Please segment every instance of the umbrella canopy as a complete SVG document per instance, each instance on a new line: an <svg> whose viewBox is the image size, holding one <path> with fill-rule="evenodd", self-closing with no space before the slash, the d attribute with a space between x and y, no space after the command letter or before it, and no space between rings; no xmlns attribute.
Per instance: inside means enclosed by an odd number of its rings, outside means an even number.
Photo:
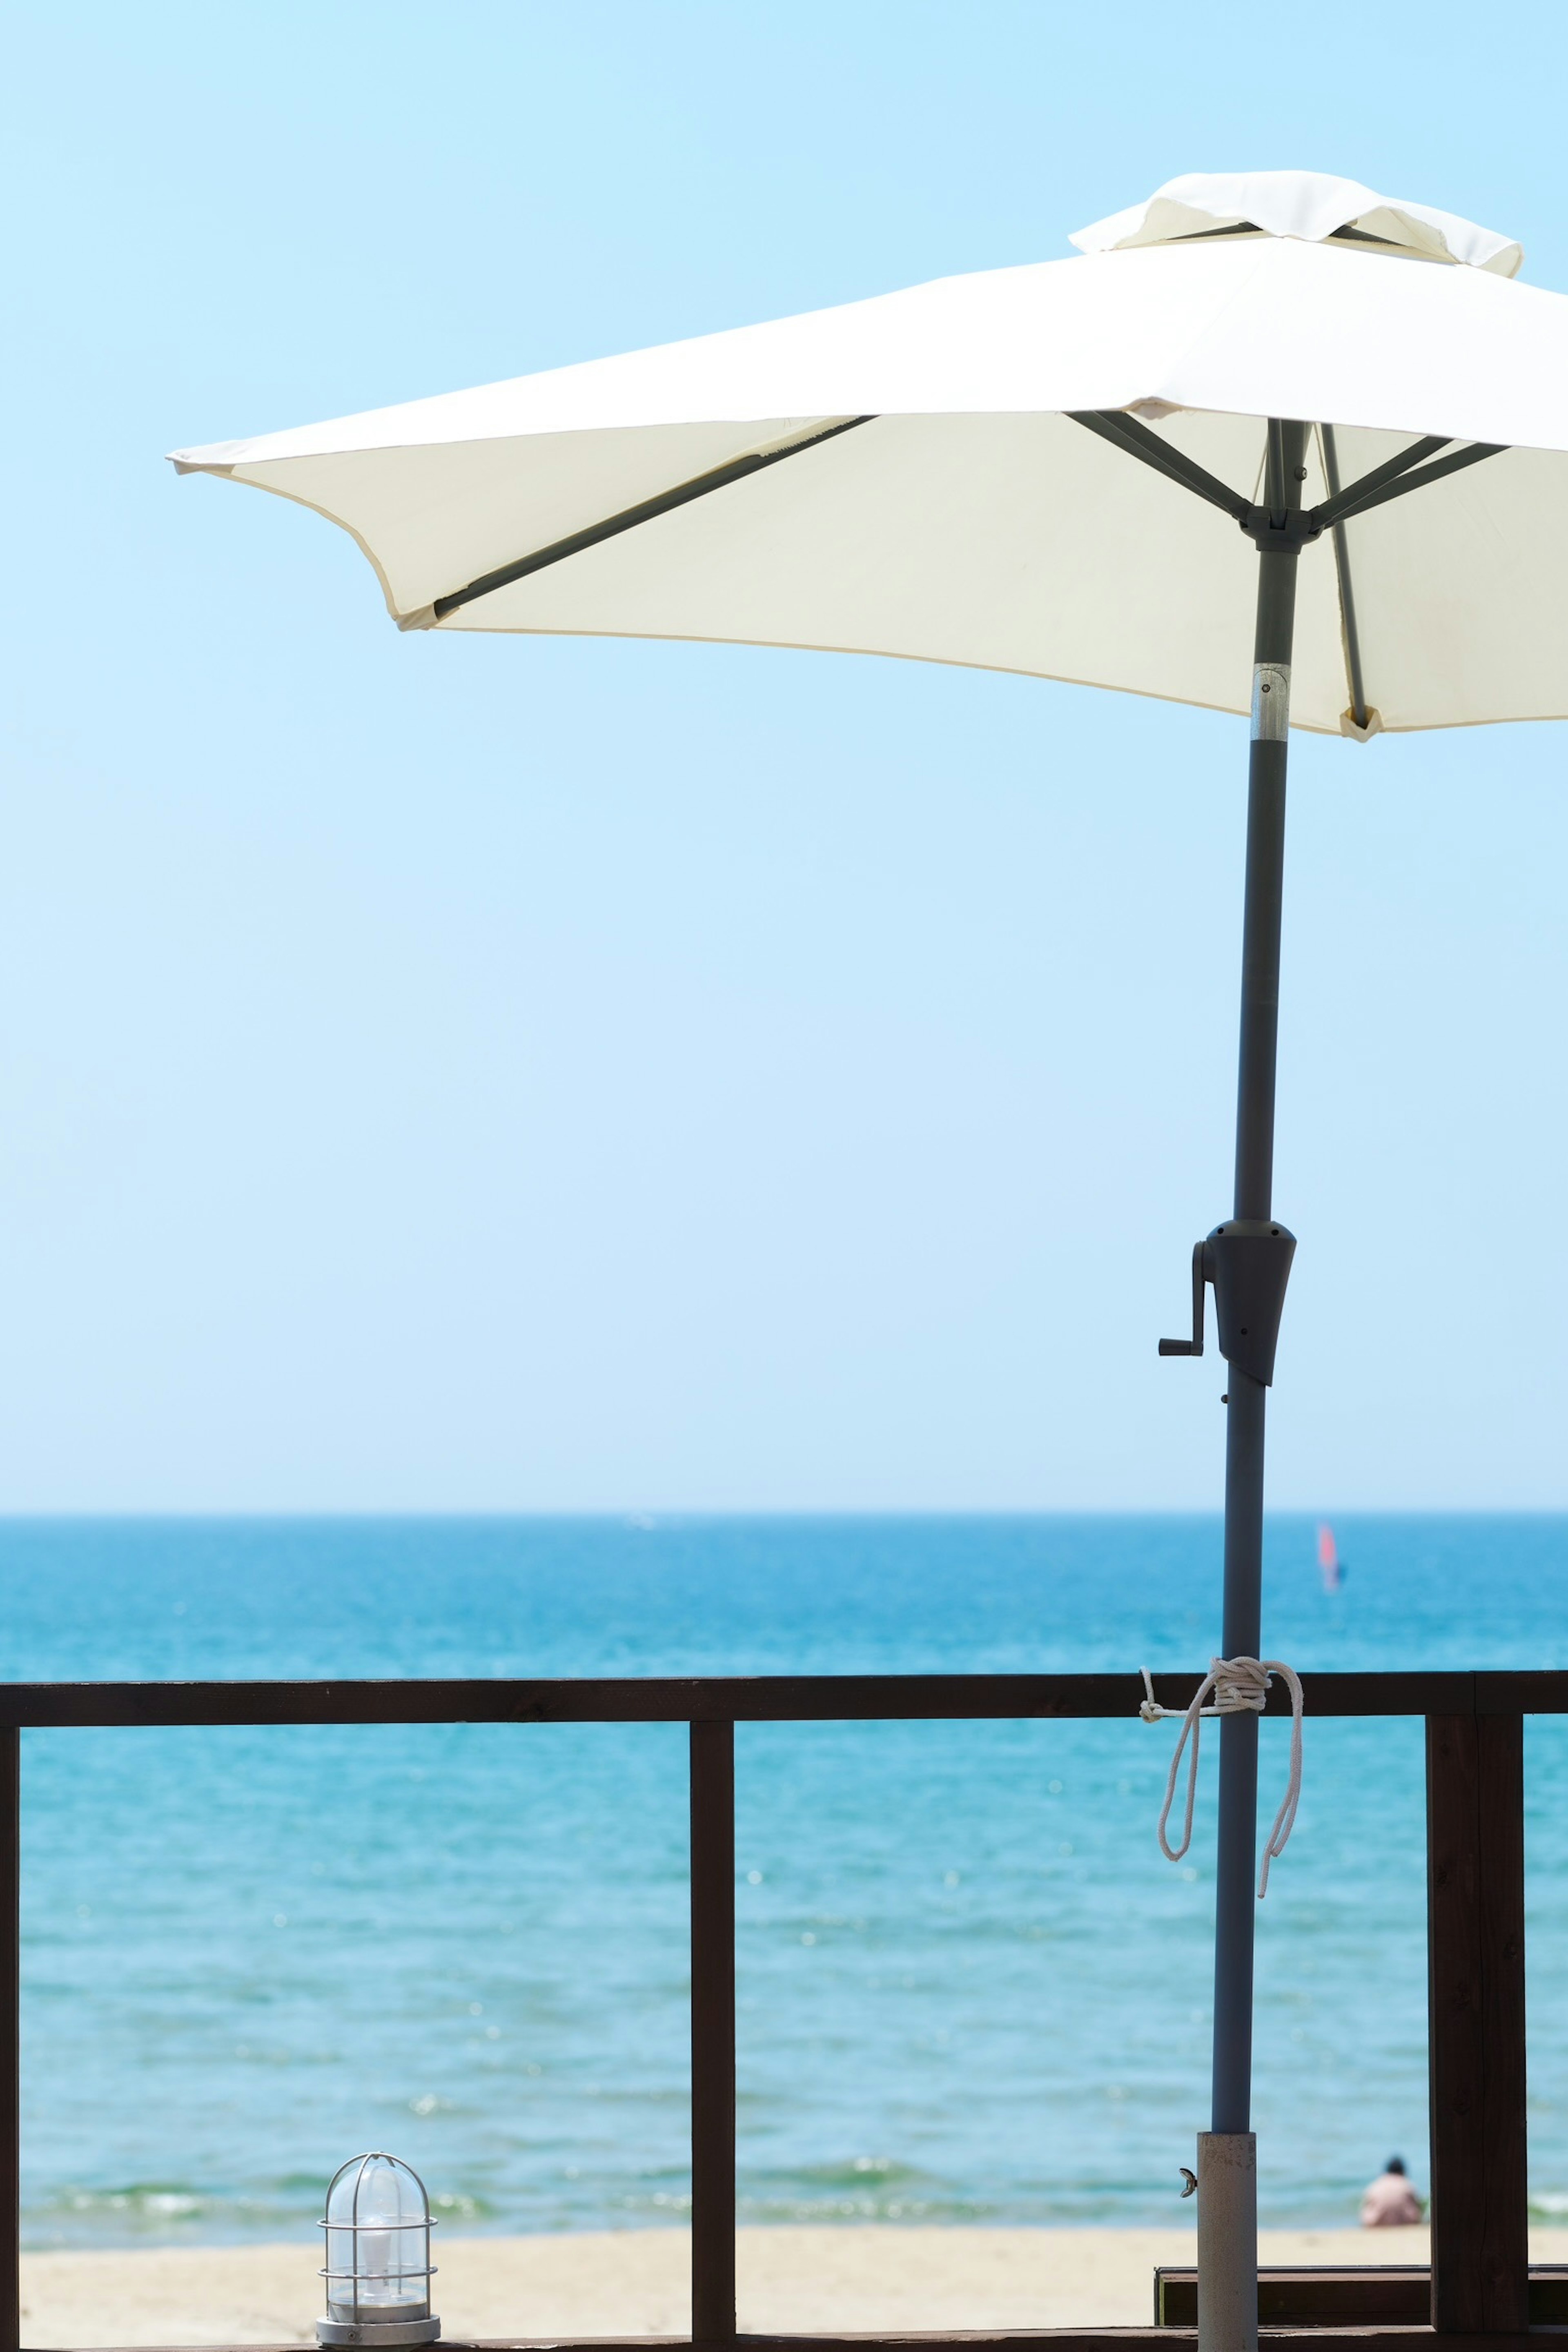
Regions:
<svg viewBox="0 0 1568 2352"><path fill-rule="evenodd" d="M1499 458L1360 514L1304 550L1297 601L1291 721L1345 734L1568 715L1568 638L1555 610L1568 570L1568 298L1514 281L1519 246L1444 214L1315 173L1191 175L1079 236L1080 257L942 280L875 299L254 439L178 452L174 462L296 499L352 531L374 566L401 627L717 639L878 653L1031 673L1241 712L1248 707L1255 577L1252 546L1227 514L1079 426L1079 413L1129 413L1247 503L1258 499L1268 417L1310 417L1303 503L1315 506L1421 437L1507 447Z"/></svg>

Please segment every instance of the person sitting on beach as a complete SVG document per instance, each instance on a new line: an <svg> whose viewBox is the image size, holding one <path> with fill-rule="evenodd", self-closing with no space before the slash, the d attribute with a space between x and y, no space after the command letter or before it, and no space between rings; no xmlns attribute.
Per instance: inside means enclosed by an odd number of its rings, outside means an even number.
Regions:
<svg viewBox="0 0 1568 2352"><path fill-rule="evenodd" d="M1422 2206L1406 2175L1403 2161L1397 2155L1390 2158L1384 2173L1369 2184L1361 2201L1360 2221L1363 2228L1418 2225L1423 2218Z"/></svg>

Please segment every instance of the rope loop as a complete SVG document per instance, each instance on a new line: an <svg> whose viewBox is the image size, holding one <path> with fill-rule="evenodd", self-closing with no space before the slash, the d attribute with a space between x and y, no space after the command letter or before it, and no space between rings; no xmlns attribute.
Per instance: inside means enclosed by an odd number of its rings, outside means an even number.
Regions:
<svg viewBox="0 0 1568 2352"><path fill-rule="evenodd" d="M1228 1660L1215 1658L1186 1710L1163 1707L1155 1701L1149 1669L1142 1669L1146 1695L1138 1710L1142 1720L1149 1723L1181 1714L1183 1726L1172 1760L1157 1829L1159 1846L1169 1862L1180 1862L1188 1851L1193 1832L1202 1719L1248 1711L1262 1713L1269 1682L1276 1673L1285 1680L1291 1696L1292 1724L1288 1787L1263 1852L1258 1893L1260 1901L1266 1894L1270 1864L1283 1853L1295 1822L1301 1786L1303 1692L1298 1674L1285 1663L1242 1656ZM1180 1842L1173 1849L1166 1835L1182 1760L1191 1738L1184 1822Z"/></svg>

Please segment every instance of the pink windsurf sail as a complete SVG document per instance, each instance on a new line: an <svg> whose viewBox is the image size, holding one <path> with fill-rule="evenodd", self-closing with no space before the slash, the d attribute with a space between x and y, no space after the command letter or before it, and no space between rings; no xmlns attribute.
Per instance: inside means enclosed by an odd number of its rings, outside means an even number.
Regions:
<svg viewBox="0 0 1568 2352"><path fill-rule="evenodd" d="M1333 1530L1327 1522L1319 1524L1317 1538L1318 1560L1325 1591L1339 1591L1343 1582L1343 1571Z"/></svg>

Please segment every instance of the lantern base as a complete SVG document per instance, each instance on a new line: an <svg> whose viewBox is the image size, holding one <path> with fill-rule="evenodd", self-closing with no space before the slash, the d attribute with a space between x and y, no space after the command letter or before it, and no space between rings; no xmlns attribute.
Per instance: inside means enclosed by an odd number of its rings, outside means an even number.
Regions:
<svg viewBox="0 0 1568 2352"><path fill-rule="evenodd" d="M440 2318L432 2316L421 2320L342 2322L323 2318L316 2321L317 2344L326 2347L400 2347L425 2346L435 2342L440 2336Z"/></svg>

